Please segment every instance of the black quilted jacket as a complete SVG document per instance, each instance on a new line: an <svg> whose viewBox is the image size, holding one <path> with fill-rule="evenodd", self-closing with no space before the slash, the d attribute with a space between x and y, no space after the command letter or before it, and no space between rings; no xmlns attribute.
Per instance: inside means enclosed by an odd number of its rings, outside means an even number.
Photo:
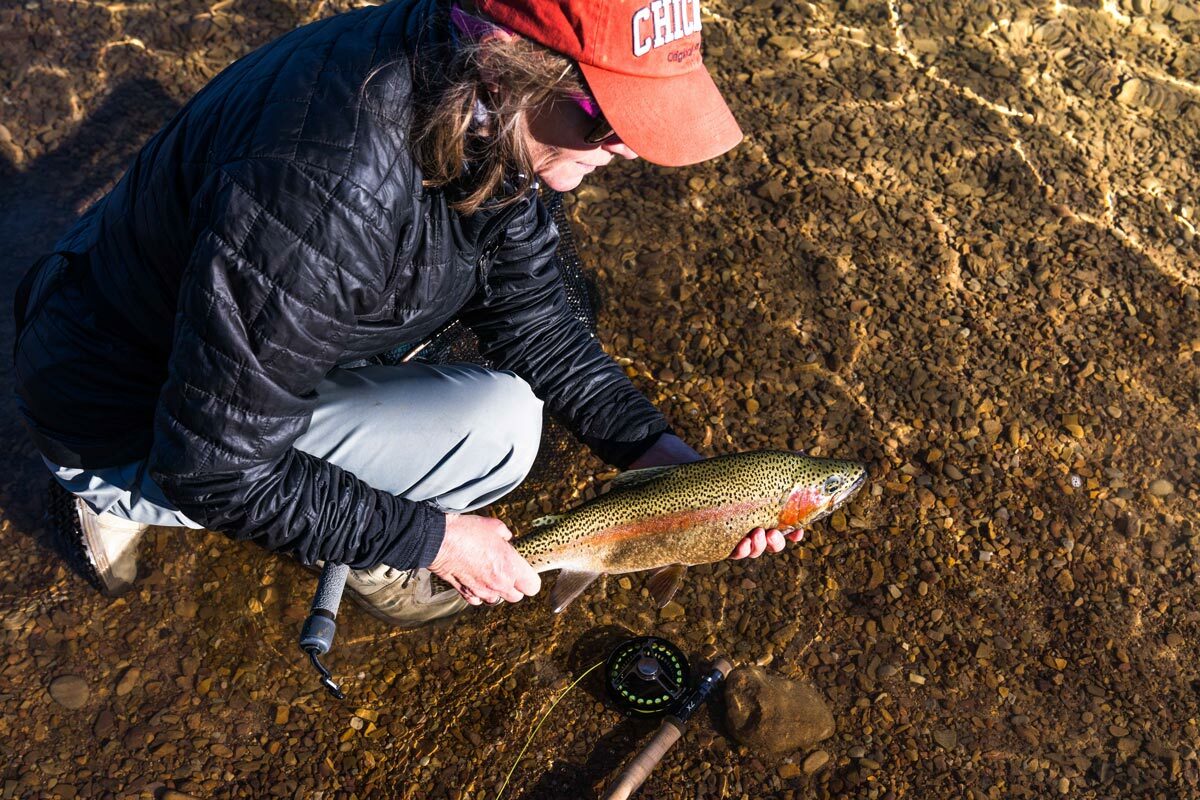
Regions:
<svg viewBox="0 0 1200 800"><path fill-rule="evenodd" d="M486 355L526 378L550 410L606 461L625 467L666 429L666 422L570 313L552 257L558 234L544 207L532 194L517 204L464 217L448 209L449 193L424 189L406 137L413 83L448 56L450 46L442 12L431 0L397 0L305 26L239 60L210 83L143 148L124 177L27 276L16 293L18 402L41 452L60 465L99 468L148 457L149 473L184 514L212 529L294 555L308 564L319 558L361 567L383 563L400 568L430 564L441 544L445 517L431 505L403 500L365 484L349 472L291 447L310 422L316 384L333 366L420 340L457 315L479 335Z"/></svg>

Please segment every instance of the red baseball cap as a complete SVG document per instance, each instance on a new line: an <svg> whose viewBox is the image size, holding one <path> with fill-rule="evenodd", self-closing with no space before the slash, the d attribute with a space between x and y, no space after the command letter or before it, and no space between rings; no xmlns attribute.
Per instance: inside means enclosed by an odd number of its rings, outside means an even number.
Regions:
<svg viewBox="0 0 1200 800"><path fill-rule="evenodd" d="M692 0L476 0L478 10L496 22L578 62L590 90L615 133L640 156L658 165L679 166L694 164L723 154L742 141L742 132L702 61L700 1Z"/></svg>

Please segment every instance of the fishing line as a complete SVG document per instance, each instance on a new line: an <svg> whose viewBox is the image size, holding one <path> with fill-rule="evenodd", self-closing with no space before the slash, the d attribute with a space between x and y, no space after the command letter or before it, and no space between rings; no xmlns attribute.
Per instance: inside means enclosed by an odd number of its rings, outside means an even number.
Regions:
<svg viewBox="0 0 1200 800"><path fill-rule="evenodd" d="M584 672L557 697L541 718L527 739L526 743L518 754L506 776L504 781L496 796L496 800L500 800L517 766L539 729L560 701L591 672L604 665L607 661L601 660Z"/></svg>

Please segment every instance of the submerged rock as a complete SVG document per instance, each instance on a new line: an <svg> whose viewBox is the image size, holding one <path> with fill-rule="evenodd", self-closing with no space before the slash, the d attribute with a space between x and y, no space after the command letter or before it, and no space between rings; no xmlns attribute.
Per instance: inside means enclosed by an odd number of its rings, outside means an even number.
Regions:
<svg viewBox="0 0 1200 800"><path fill-rule="evenodd" d="M727 719L731 733L736 740L758 753L778 755L809 747L831 736L835 730L834 719L820 692L807 683L772 675L760 667L743 667L734 670L727 680L725 691Z"/></svg>
<svg viewBox="0 0 1200 800"><path fill-rule="evenodd" d="M54 679L49 686L49 694L59 704L67 708L74 709L82 707L87 701L90 695L89 686L83 678L77 675L64 675Z"/></svg>

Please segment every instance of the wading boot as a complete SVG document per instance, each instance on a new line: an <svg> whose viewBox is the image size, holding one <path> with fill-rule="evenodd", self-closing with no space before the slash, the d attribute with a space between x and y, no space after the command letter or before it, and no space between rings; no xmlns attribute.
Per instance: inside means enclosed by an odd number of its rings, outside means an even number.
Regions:
<svg viewBox="0 0 1200 800"><path fill-rule="evenodd" d="M436 595L431 594L431 573L426 569L399 570L382 564L370 569L351 569L347 577L346 586L347 594L361 607L373 616L396 627L415 628L458 614L469 604L455 591L442 592Z"/></svg>
<svg viewBox="0 0 1200 800"><path fill-rule="evenodd" d="M123 594L131 588L137 576L137 547L142 537L149 528L148 524L133 522L108 513L97 514L85 502L64 489L57 481L52 480L49 489L49 514L61 551L72 567L104 594L113 597Z"/></svg>

